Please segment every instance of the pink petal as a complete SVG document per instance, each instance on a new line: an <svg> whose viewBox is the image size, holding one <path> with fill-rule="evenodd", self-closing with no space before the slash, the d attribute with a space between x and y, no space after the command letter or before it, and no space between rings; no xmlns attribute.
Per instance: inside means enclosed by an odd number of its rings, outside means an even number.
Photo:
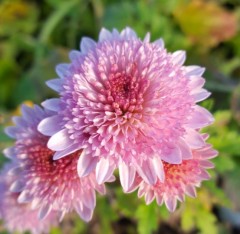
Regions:
<svg viewBox="0 0 240 234"><path fill-rule="evenodd" d="M107 40L111 40L112 38L112 36L111 31L110 33L107 29L103 28L102 28L99 34L99 42L101 42Z"/></svg>
<svg viewBox="0 0 240 234"><path fill-rule="evenodd" d="M99 184L100 184L104 183L109 176L108 173L110 165L109 160L104 158L101 158L99 162L97 163L96 168L96 179L98 183Z"/></svg>
<svg viewBox="0 0 240 234"><path fill-rule="evenodd" d="M39 212L38 215L39 220L42 220L46 218L52 209L52 205L48 204L46 204L41 207Z"/></svg>
<svg viewBox="0 0 240 234"><path fill-rule="evenodd" d="M154 167L151 161L149 160L145 160L144 162L143 160L142 166L138 165L138 164L136 161L134 164L137 171L140 177L147 183L153 185L157 182L157 175L156 175Z"/></svg>
<svg viewBox="0 0 240 234"><path fill-rule="evenodd" d="M177 51L173 53L172 56L172 60L173 64L181 66L182 65L183 65L186 59L186 52L184 51Z"/></svg>
<svg viewBox="0 0 240 234"><path fill-rule="evenodd" d="M66 156L71 155L69 154L73 153L78 150L81 149L77 144L74 144L62 151L56 152L53 156L53 160L57 160ZM80 152L79 157L81 154Z"/></svg>
<svg viewBox="0 0 240 234"><path fill-rule="evenodd" d="M26 191L22 191L24 192L21 192L18 198L18 202L21 203L28 203L32 201L33 199L33 197Z"/></svg>
<svg viewBox="0 0 240 234"><path fill-rule="evenodd" d="M92 219L93 211L93 210L88 208L82 204L76 203L75 205L75 209L76 211L79 215L84 221L88 222Z"/></svg>
<svg viewBox="0 0 240 234"><path fill-rule="evenodd" d="M68 64L60 64L56 66L56 72L60 78L64 79L65 78L69 75L70 75L70 68L69 70L70 65Z"/></svg>
<svg viewBox="0 0 240 234"><path fill-rule="evenodd" d="M186 129L186 133L184 137L185 141L191 148L196 149L203 147L205 144L205 143L200 133L196 131L189 128L190 129Z"/></svg>
<svg viewBox="0 0 240 234"><path fill-rule="evenodd" d="M190 79L189 86L190 90L194 90L194 89L198 90L202 88L205 82L205 79L201 78L202 77L198 77L192 76L194 77L188 78Z"/></svg>
<svg viewBox="0 0 240 234"><path fill-rule="evenodd" d="M204 161L200 161L200 165L205 168L210 169L215 167L213 163L212 162L203 160Z"/></svg>
<svg viewBox="0 0 240 234"><path fill-rule="evenodd" d="M204 89L200 89L199 91L192 93L193 98L194 96L195 102L199 102L204 100L210 96L211 94L211 93Z"/></svg>
<svg viewBox="0 0 240 234"><path fill-rule="evenodd" d="M86 37L83 37L81 41L80 48L82 53L88 53L88 51L94 48L95 48L96 44L96 42L90 38Z"/></svg>
<svg viewBox="0 0 240 234"><path fill-rule="evenodd" d="M51 137L50 138L47 145L48 145L49 148L55 151L59 151L63 150L67 148L73 144L73 140L70 139L68 134L68 130L66 129L64 129L56 133Z"/></svg>
<svg viewBox="0 0 240 234"><path fill-rule="evenodd" d="M167 208L170 212L174 212L176 208L177 204L177 202L176 198L171 196L167 196L165 199L165 201Z"/></svg>
<svg viewBox="0 0 240 234"><path fill-rule="evenodd" d="M148 206L154 199L155 198L154 191L150 189L145 195L145 201Z"/></svg>
<svg viewBox="0 0 240 234"><path fill-rule="evenodd" d="M182 157L180 149L177 147L168 143L168 150L162 153L161 158L164 161L171 164L180 164L182 161Z"/></svg>
<svg viewBox="0 0 240 234"><path fill-rule="evenodd" d="M155 172L157 176L161 182L164 182L165 178L165 175L163 165L161 158L157 155L155 156L151 159L148 159L152 161L152 164Z"/></svg>
<svg viewBox="0 0 240 234"><path fill-rule="evenodd" d="M94 189L88 189L84 191L84 194L82 198L83 200L84 205L90 209L93 210L96 205L96 195Z"/></svg>
<svg viewBox="0 0 240 234"><path fill-rule="evenodd" d="M126 27L121 33L120 35L124 38L127 39L136 39L137 37L137 36L134 30L133 31L130 27Z"/></svg>
<svg viewBox="0 0 240 234"><path fill-rule="evenodd" d="M186 143L185 141L180 139L178 143L178 146L181 152L182 158L182 159L186 160L188 159L192 159L193 157L192 152L190 148Z"/></svg>
<svg viewBox="0 0 240 234"><path fill-rule="evenodd" d="M185 191L188 196L195 198L196 196L196 190L194 186L188 185L187 184L186 190L187 191Z"/></svg>
<svg viewBox="0 0 240 234"><path fill-rule="evenodd" d="M164 200L162 195L157 193L155 195L157 204L160 206L163 204L163 200Z"/></svg>
<svg viewBox="0 0 240 234"><path fill-rule="evenodd" d="M33 109L25 105L22 105L21 108L22 115L24 119L30 122L32 122L32 121L35 117L35 115Z"/></svg>
<svg viewBox="0 0 240 234"><path fill-rule="evenodd" d="M153 42L153 44L155 44L159 47L163 49L164 47L164 43L163 39L159 39Z"/></svg>
<svg viewBox="0 0 240 234"><path fill-rule="evenodd" d="M60 79L53 79L46 82L46 83L48 87L55 91L60 92L61 92L62 88L61 81Z"/></svg>
<svg viewBox="0 0 240 234"><path fill-rule="evenodd" d="M82 154L79 159L78 162L77 169L79 177L84 177L86 176L94 170L95 170L97 163L99 160L99 158L97 157L91 157L91 155L85 153L85 150L83 150Z"/></svg>
<svg viewBox="0 0 240 234"><path fill-rule="evenodd" d="M150 41L150 33L148 32L145 36L143 42L145 43L149 43Z"/></svg>
<svg viewBox="0 0 240 234"><path fill-rule="evenodd" d="M26 184L24 184L20 181L16 181L10 186L9 190L12 192L17 192L15 193L20 192L24 189L25 185Z"/></svg>
<svg viewBox="0 0 240 234"><path fill-rule="evenodd" d="M206 69L198 66L192 65L194 66L187 66L185 67L186 73L186 75L191 76L200 76L198 77L202 76L203 72L204 73L205 70Z"/></svg>
<svg viewBox="0 0 240 234"><path fill-rule="evenodd" d="M55 115L44 119L39 123L38 128L37 126L39 133L40 131L43 135L50 136L51 136L55 134L61 130L61 126L60 124L62 120L62 117L58 115Z"/></svg>
<svg viewBox="0 0 240 234"><path fill-rule="evenodd" d="M135 178L136 172L135 168L129 165L128 165L123 161L121 161L118 166L119 166L119 171L120 181L124 191L126 191L125 192L129 190L133 183Z"/></svg>
<svg viewBox="0 0 240 234"><path fill-rule="evenodd" d="M8 148L7 148L3 150L3 154L8 158L10 159L14 159L15 158L16 160L16 156L15 147L10 147Z"/></svg>
<svg viewBox="0 0 240 234"><path fill-rule="evenodd" d="M42 106L47 109L50 110L58 112L60 109L60 99L58 98L53 98L51 99L46 100L40 104L42 105Z"/></svg>
<svg viewBox="0 0 240 234"><path fill-rule="evenodd" d="M5 129L5 133L12 138L16 139L18 136L19 132L19 128L15 126L10 126L6 128Z"/></svg>
<svg viewBox="0 0 240 234"><path fill-rule="evenodd" d="M196 105L194 108L192 115L191 113L191 118L189 120L187 124L188 127L197 129L198 128L202 128L211 124L214 120L214 119L210 112L200 106Z"/></svg>

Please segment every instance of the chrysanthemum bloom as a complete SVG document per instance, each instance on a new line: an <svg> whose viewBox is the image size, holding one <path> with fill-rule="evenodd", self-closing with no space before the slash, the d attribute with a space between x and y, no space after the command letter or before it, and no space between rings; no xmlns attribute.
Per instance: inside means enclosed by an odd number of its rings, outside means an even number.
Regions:
<svg viewBox="0 0 240 234"><path fill-rule="evenodd" d="M33 208L40 208L39 215L40 220L46 217L51 210L56 210L60 211L62 216L74 208L83 220L88 221L91 219L96 202L95 191L96 190L103 194L106 191L104 185L97 184L95 176L93 172L86 177L80 179L77 173L77 162L81 153L81 149L62 159L55 161L52 159L54 152L47 148L47 144L48 138L37 131L37 124L44 118L51 116L51 112L43 110L37 105L32 108L25 106L22 107L22 117L14 117L13 122L17 125L6 128L6 131L8 135L16 139L15 145L5 150L6 156L18 161L19 166L11 172L17 176L16 180L11 187L11 191L20 192L18 199L19 203L31 202ZM108 179L112 179L110 174Z"/></svg>
<svg viewBox="0 0 240 234"><path fill-rule="evenodd" d="M70 55L71 63L57 66L56 71L60 78L48 81L47 85L61 94L59 99L51 99L43 103L45 108L56 111L56 114L43 120L38 128L42 133L51 137L48 143L48 147L55 151L54 159L58 159L78 150L83 149L82 155L78 162L78 171L80 178L87 175L96 168L97 181L101 184L118 166L122 187L127 191L132 185L136 172L149 184L155 184L157 180L164 181L163 162L171 164L181 164L183 160L192 158L192 150L204 147L204 140L197 130L208 125L214 120L209 112L195 103L209 97L209 92L202 88L204 80L201 76L205 70L197 66L183 66L185 59L185 52L179 51L172 53L167 52L161 39L151 43L149 33L142 42L132 29L126 28L120 34L116 29L111 32L104 29L100 32L98 43L88 38L83 38L80 46L81 51L72 51Z"/></svg>
<svg viewBox="0 0 240 234"><path fill-rule="evenodd" d="M213 168L214 166L209 160L217 155L217 151L213 150L210 144L205 144L202 148L196 149L192 151L193 159L183 160L181 164L170 164L166 162L163 162L163 166L165 174L165 178L164 183L158 179L156 184L152 185L148 184L139 177L136 178L132 186L128 192L132 192L134 190L139 187L138 194L139 198L140 197L144 196L147 204L150 204L155 198L159 206L165 203L168 209L173 212L176 209L177 201L183 202L185 198L185 194L192 197L196 197L196 190L195 188L200 186L201 182L210 178L210 177L206 169Z"/></svg>
<svg viewBox="0 0 240 234"><path fill-rule="evenodd" d="M18 232L23 233L29 230L33 234L49 233L50 227L57 225L58 221L58 217L56 212L52 211L46 219L40 221L38 218L38 210L32 210L30 204L19 204L17 200L20 193L14 193L9 190L12 182L15 180L15 176L10 173L9 174L9 170L16 166L10 163L8 163L5 167L1 173L0 178L0 215L5 227L11 232Z"/></svg>

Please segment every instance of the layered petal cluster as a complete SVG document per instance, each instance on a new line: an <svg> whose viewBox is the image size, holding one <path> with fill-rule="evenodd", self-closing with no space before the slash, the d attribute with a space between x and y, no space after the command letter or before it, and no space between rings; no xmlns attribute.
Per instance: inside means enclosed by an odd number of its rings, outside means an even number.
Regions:
<svg viewBox="0 0 240 234"><path fill-rule="evenodd" d="M213 168L215 166L209 160L217 155L217 151L212 149L212 146L209 144L205 144L202 148L196 149L192 151L193 159L183 160L181 164L170 164L166 162L163 162L163 167L165 175L165 179L164 182L158 180L156 184L152 185L147 183L139 177L136 177L132 187L129 192L131 192L137 188L138 188L138 196L140 197L144 196L146 203L150 204L155 198L159 206L165 203L168 209L173 212L176 208L177 204L177 201L183 202L185 198L185 194L191 197L196 197L196 187L200 186L202 181L210 179L207 169Z"/></svg>
<svg viewBox="0 0 240 234"><path fill-rule="evenodd" d="M95 173L91 172L87 177L79 178L77 171L77 162L82 153L81 149L74 152L67 157L54 161L53 158L54 152L47 147L48 137L43 135L37 131L37 127L40 121L45 118L51 116L52 112L44 110L36 105L32 108L22 105L22 116L12 118L15 125L7 128L6 131L9 136L16 139L15 145L9 148L4 151L5 155L15 161L17 165L10 172L15 175L15 179L10 187L11 191L19 193L18 200L19 203L31 203L32 209L39 209L38 218L43 220L52 210L59 211L62 218L67 211L75 210L83 220L88 221L92 218L93 211L96 204L96 190L104 195L105 187L103 184L99 185L96 181ZM112 175L108 176L107 180L112 180Z"/></svg>
<svg viewBox="0 0 240 234"><path fill-rule="evenodd" d="M205 81L202 77L204 69L197 66L184 66L185 52L179 51L172 53L167 52L161 39L151 43L149 33L142 41L131 28L127 28L120 32L114 30L110 32L104 29L100 33L98 43L89 38L83 38L80 47L80 51L72 51L70 55L71 63L58 65L56 69L59 78L47 82L48 86L59 93L60 97L43 102L45 108L55 112L52 116L44 119L40 123L38 129L45 135L49 136L48 147L55 152L54 159L60 159L81 149L82 154L78 161L78 173L80 177L84 177L96 170L96 176L98 183L103 183L113 172L115 168L119 168L120 179L123 189L127 191L132 187L136 175L140 176L148 185L154 185L160 181L164 183L165 173L164 166L168 164L182 165L183 161L193 158L193 152L205 146L205 142L198 130L212 123L213 117L208 111L196 104L208 97L210 93L202 88Z"/></svg>
<svg viewBox="0 0 240 234"><path fill-rule="evenodd" d="M50 227L57 225L58 219L57 213L53 211L49 213L48 217L41 221L38 218L38 210L32 210L30 204L19 204L18 199L19 193L15 193L10 191L10 187L16 178L10 172L10 170L17 166L12 163L7 163L0 175L0 215L4 222L5 227L12 232L18 232L23 233L29 231L34 234L49 233Z"/></svg>

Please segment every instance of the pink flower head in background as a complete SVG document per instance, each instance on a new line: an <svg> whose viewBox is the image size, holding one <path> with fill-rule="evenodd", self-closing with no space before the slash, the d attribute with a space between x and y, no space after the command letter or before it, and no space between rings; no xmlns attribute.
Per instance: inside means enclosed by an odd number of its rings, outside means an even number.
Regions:
<svg viewBox="0 0 240 234"><path fill-rule="evenodd" d="M172 212L176 209L177 201L183 202L185 198L185 194L192 197L196 197L196 191L195 187L199 187L203 180L208 180L210 177L206 170L215 167L209 160L217 155L217 151L212 149L212 146L209 144L205 144L202 148L196 149L192 151L193 159L183 160L181 164L171 164L164 162L163 166L165 174L165 178L164 182L158 180L156 184L152 185L148 184L137 176L132 187L129 192L131 192L137 188L139 188L138 192L138 196L140 197L144 196L147 204L150 204L155 198L159 206L165 203L168 209ZM203 138L207 138L207 136L203 134Z"/></svg>
<svg viewBox="0 0 240 234"><path fill-rule="evenodd" d="M49 213L48 217L43 220L38 220L38 210L32 210L30 204L19 204L17 200L18 200L19 193L14 193L9 190L11 185L14 181L16 179L15 176L10 173L10 170L17 166L12 163L7 163L1 173L0 178L0 214L1 218L4 222L5 227L11 232L19 232L23 233L29 230L33 234L49 233L51 227L58 225L58 218L57 213L53 211Z"/></svg>
<svg viewBox="0 0 240 234"><path fill-rule="evenodd" d="M37 131L37 126L42 119L51 116L51 111L45 111L35 104L34 109L23 105L22 110L22 117L14 117L13 122L17 125L6 128L6 131L9 136L16 139L15 145L9 148L4 151L5 155L15 161L18 165L11 171L15 176L15 180L11 187L11 191L15 192L19 192L18 202L23 203L31 202L32 208L39 208L39 219L45 219L51 210L60 211L62 218L65 213L75 209L82 219L89 221L92 217L93 211L96 204L95 189L104 195L106 186L97 184L94 172L83 178L79 178L77 171L77 162L83 150L76 151L70 155L57 161L53 160L53 151L47 148L47 144L48 138ZM111 174L107 180L112 179Z"/></svg>
<svg viewBox="0 0 240 234"><path fill-rule="evenodd" d="M89 38L83 38L80 47L80 51L72 51L70 55L71 63L58 65L56 71L60 78L48 81L48 86L58 92L61 97L48 100L43 103L44 107L56 113L42 120L38 128L42 133L50 137L47 147L56 152L53 159L72 157L72 153L82 149L82 154L78 161L78 173L80 177L86 176L96 169L96 177L99 184L105 182L113 172L115 168L119 168L120 180L124 190L128 191L134 183L135 175L138 174L146 184L153 186L165 182L165 177L170 174L163 168L172 163L177 168L186 163L182 160L191 160L195 151L205 146L205 142L198 130L212 123L213 117L208 111L196 104L209 96L209 92L202 88L205 80L201 77L205 69L197 66L184 66L185 52L179 51L173 53L167 52L161 39L151 43L149 33L145 36L144 40L140 40L132 29L126 28L121 32L102 29L97 43Z"/></svg>

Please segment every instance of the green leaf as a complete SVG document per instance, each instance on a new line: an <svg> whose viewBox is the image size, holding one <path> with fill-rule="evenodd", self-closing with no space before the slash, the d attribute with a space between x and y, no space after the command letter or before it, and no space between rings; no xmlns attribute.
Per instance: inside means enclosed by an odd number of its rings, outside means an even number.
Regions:
<svg viewBox="0 0 240 234"><path fill-rule="evenodd" d="M203 210L198 210L196 221L196 224L199 229L201 234L209 234L209 233L213 234L217 234L218 232L218 230L216 224L216 218L213 214L206 210L202 209Z"/></svg>
<svg viewBox="0 0 240 234"><path fill-rule="evenodd" d="M155 203L153 203L149 205L148 206L144 204L140 205L139 206L136 211L136 216L138 223L138 233L141 234L150 234L155 230L157 229L158 225L158 217L157 210L158 208Z"/></svg>
<svg viewBox="0 0 240 234"><path fill-rule="evenodd" d="M107 197L99 197L97 201L97 205L95 213L99 218L100 225L99 230L100 228L100 233L106 233L110 234L114 232L113 231L110 224L118 218L117 214L113 209L113 207Z"/></svg>

